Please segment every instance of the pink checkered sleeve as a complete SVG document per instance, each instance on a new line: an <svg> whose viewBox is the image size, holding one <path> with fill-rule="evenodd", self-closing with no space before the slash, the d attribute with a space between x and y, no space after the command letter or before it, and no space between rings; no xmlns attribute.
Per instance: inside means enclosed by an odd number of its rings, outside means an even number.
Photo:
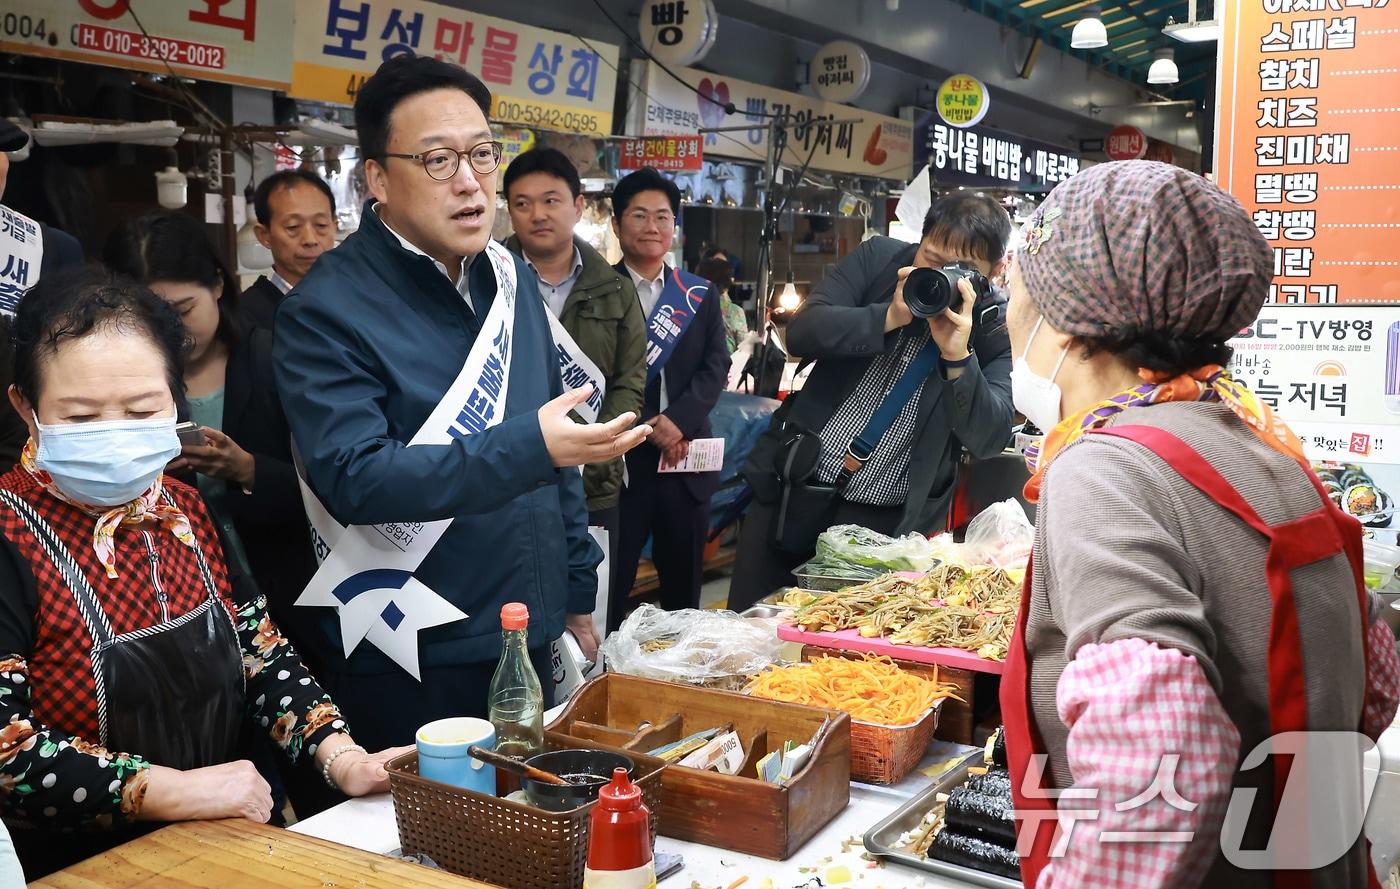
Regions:
<svg viewBox="0 0 1400 889"><path fill-rule="evenodd" d="M1069 829L1067 810L1081 810L1063 854L1042 872L1037 889L1095 886L1167 886L1184 889L1198 885L1214 859L1239 753L1240 736L1194 657L1136 638L1082 646L1062 675L1057 686L1057 712L1069 729L1067 753L1075 790L1097 789L1096 799L1060 799L1061 829Z"/></svg>
<svg viewBox="0 0 1400 889"><path fill-rule="evenodd" d="M1383 620L1377 619L1372 622L1367 634L1367 660L1368 670L1366 703L1363 716L1363 732L1375 741L1393 722L1400 702L1400 654L1397 650L1395 636Z"/></svg>

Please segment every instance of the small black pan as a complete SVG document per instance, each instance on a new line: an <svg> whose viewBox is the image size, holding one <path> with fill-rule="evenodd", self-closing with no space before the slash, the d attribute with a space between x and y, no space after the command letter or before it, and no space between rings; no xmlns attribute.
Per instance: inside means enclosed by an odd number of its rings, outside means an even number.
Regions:
<svg viewBox="0 0 1400 889"><path fill-rule="evenodd" d="M533 804L546 810L560 812L571 810L595 801L600 788L610 782L615 768L624 768L634 778L635 764L629 757L605 751L572 749L551 751L535 755L525 762L528 766L555 774L569 781L569 785L552 785L526 777L522 779L522 788Z"/></svg>

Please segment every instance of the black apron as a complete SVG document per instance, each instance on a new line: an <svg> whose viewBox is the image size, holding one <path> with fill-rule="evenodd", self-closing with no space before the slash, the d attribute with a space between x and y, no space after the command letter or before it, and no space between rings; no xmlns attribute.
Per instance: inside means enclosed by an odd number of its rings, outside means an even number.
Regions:
<svg viewBox="0 0 1400 889"><path fill-rule="evenodd" d="M112 751L138 754L154 764L187 771L234 760L244 716L245 686L241 652L233 620L220 600L205 555L196 543L194 550L208 596L199 606L182 616L119 635L114 634L100 600L69 550L32 506L12 492L0 491L0 498L19 515L63 577L95 645L90 654L98 705L99 735L95 742ZM11 831L28 879L69 865L162 825L148 824L62 834L50 829L14 825ZM152 552L149 563L155 595L163 600L166 593L160 588L158 555Z"/></svg>

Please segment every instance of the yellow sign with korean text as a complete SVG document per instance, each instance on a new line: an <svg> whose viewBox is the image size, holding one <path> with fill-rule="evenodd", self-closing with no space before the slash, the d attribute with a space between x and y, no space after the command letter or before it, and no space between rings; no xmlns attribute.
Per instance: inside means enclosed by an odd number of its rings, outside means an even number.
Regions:
<svg viewBox="0 0 1400 889"><path fill-rule="evenodd" d="M619 47L596 41L585 42L577 37L422 0L399 0L373 4L343 0L296 0L296 22L290 95L299 98L352 105L360 88L384 60L400 54L428 55L460 65L480 78L493 93L491 120L507 124L595 135L610 134Z"/></svg>
<svg viewBox="0 0 1400 889"><path fill-rule="evenodd" d="M976 78L963 74L957 74L945 80L940 86L936 95L936 110L941 119L952 126L963 128L973 126L981 122L989 109L990 99L988 91L984 84Z"/></svg>

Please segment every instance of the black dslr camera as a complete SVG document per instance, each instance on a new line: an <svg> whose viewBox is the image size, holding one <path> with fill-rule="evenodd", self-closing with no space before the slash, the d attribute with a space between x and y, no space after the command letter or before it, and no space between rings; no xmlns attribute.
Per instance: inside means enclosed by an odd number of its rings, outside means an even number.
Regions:
<svg viewBox="0 0 1400 889"><path fill-rule="evenodd" d="M969 279L979 302L991 294L991 285L988 279L968 263L954 262L939 268L914 268L906 278L903 291L906 304L914 316L921 318L941 317L946 309L961 311L963 298L957 286L958 279Z"/></svg>

